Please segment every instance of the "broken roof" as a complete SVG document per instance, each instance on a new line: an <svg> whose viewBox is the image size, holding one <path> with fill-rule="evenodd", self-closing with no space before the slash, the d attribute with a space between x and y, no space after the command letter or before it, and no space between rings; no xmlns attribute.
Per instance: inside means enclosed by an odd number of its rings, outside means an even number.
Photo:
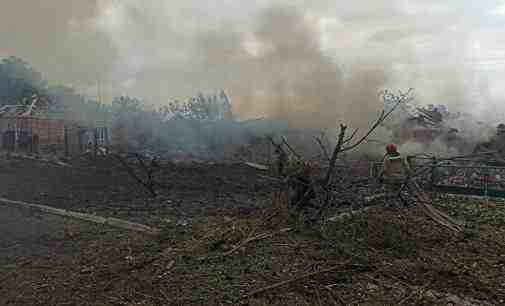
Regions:
<svg viewBox="0 0 505 306"><path fill-rule="evenodd" d="M29 117L39 115L47 110L47 105L46 101L38 96L34 95L29 102L26 98L21 104L8 105L4 105L0 107L0 117Z"/></svg>

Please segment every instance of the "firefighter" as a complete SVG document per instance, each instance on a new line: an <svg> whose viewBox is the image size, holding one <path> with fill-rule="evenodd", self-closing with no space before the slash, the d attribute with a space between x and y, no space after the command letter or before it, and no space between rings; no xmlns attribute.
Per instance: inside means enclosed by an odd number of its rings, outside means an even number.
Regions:
<svg viewBox="0 0 505 306"><path fill-rule="evenodd" d="M385 201L399 197L402 201L404 205L407 205L400 193L404 184L408 183L408 180L411 174L411 170L408 161L401 156L397 149L396 145L392 144L386 145L386 153L383 162L383 167L379 176L379 179L383 182L385 190Z"/></svg>

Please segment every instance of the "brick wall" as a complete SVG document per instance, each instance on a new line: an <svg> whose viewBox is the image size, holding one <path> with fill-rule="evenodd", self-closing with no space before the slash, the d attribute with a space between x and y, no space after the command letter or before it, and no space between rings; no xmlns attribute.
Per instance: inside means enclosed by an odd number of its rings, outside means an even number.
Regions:
<svg viewBox="0 0 505 306"><path fill-rule="evenodd" d="M38 149L42 152L60 152L64 150L65 136L65 121L61 120L29 117L5 117L0 119L0 132L2 136L9 131L17 131L19 135L28 135L37 137ZM1 147L5 149L5 144L2 142Z"/></svg>

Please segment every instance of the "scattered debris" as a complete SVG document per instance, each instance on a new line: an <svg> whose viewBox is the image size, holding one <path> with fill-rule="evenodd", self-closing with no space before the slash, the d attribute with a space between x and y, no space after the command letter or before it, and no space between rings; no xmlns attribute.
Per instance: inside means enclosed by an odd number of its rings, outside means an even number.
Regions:
<svg viewBox="0 0 505 306"><path fill-rule="evenodd" d="M7 304L33 305L41 301L48 305L88 303L94 305L135 304L152 305L189 304L233 304L246 303L262 305L334 304L351 305L374 303L385 305L446 304L450 301L480 305L499 305L505 297L502 292L505 245L503 223L493 217L503 212L503 205L486 204L478 199L434 198L431 203L439 210L458 213L457 217L480 227L477 235L456 234L427 217L419 204L409 208L385 208L379 204L363 208L364 198L375 193L374 181L354 175L354 163L341 167L330 188L331 202L319 222L307 224L303 218L311 209L297 211L290 208L286 192L281 188L269 189L272 183L258 176L258 171L242 165L172 165L166 178L173 188L144 203L138 198L147 199L144 193L120 202L116 197L95 207L111 215L125 210L124 214L143 221L157 215L164 231L154 238L133 232L107 231L100 225L95 232L88 223L80 230L69 220L64 221L74 234L72 240L58 232L36 240L51 246L56 245L47 256L37 254L18 261L30 260L29 264L5 268L0 264L2 283L0 290L0 303ZM105 173L121 165L105 161L103 166L87 169L94 174L89 181L108 177L108 181L92 182L86 198L103 189L108 194L115 191L114 180L122 178L121 186L131 191L131 178L102 176L95 173ZM58 189L40 189L40 180L29 180L22 167L11 173L19 180L23 179L36 196L43 190L49 204L64 205L56 191L69 190L69 182L58 182ZM258 203L255 207L225 201L231 189L235 195L248 190L243 197ZM12 265L9 255L27 251L21 240L19 248L3 250L2 260ZM0 173L6 192L12 192L14 183L7 179L8 172ZM190 217L192 222L183 228L177 226L176 221ZM91 183L80 179L76 193ZM61 173L71 172L67 168L55 167L50 170ZM79 171L74 174L84 179L85 171ZM324 222L336 216L335 222ZM174 220L163 224L163 219ZM324 175L326 171L314 168Z"/></svg>
<svg viewBox="0 0 505 306"><path fill-rule="evenodd" d="M268 159L256 159L251 151L228 163L221 162L215 149L219 140L203 137L210 142L203 147L204 154L192 156L164 154L155 150L139 150L129 153L108 152L108 148L93 144L88 153L92 158L80 160L87 165L78 169L73 160L55 161L59 167L50 168L72 181L46 182L43 189L31 175L21 176L20 169L7 169L33 193L25 194L15 191L17 186L10 181L5 183L6 196L47 198L54 207L0 198L0 203L73 219L133 231L119 235L90 232L110 239L80 239L82 234L71 224L56 238L47 235L48 244L57 241L58 246L50 256L34 255L31 263L3 274L0 302L24 301L28 305L42 301L50 306L65 303L83 304L92 295L103 305L234 304L248 300L252 303L277 305L326 304L357 305L372 301L386 305L400 305L438 303L461 305L490 305L503 302L504 248L503 207L481 204L454 210L455 200L437 198L434 174L443 163L472 157L444 158L429 156L427 162L418 166L419 174L405 180L409 208L381 205L375 196L382 187L373 176L375 159L354 161L346 154L365 143L378 127L384 124L394 110L413 99L409 92L396 94L384 92L381 98L392 107L381 113L366 131L351 130L344 124L340 125L335 140L330 142L324 133L315 139L321 151L317 158L310 159L289 139L280 135L247 138L247 142L267 148ZM214 101L201 96L180 108L174 107L162 123L171 124L174 120L197 121L199 127L217 126L223 119L230 120L231 108L225 103L213 110ZM484 180L486 187L500 185L495 172L492 184L485 172L471 177L451 172L443 175L445 184L461 178L475 182ZM439 128L445 118L435 112L417 109L426 129ZM74 193L83 195L72 203L116 217L101 217L97 214L76 212L66 208ZM8 243L1 251L13 254L23 247L22 243ZM481 229L474 236L464 230L473 226ZM85 182L78 180L86 173L89 186L83 193ZM136 183L143 192L132 192ZM119 103L133 102L123 98ZM140 143L145 135L137 135ZM160 229L143 224L159 225Z"/></svg>
<svg viewBox="0 0 505 306"><path fill-rule="evenodd" d="M9 159L31 160L39 162L47 163L63 167L72 167L71 164L65 162L53 156L51 157L46 158L19 153L9 153L11 152L3 154L3 157Z"/></svg>
<svg viewBox="0 0 505 306"><path fill-rule="evenodd" d="M270 238L276 235L276 234L280 234L288 232L292 230L291 228L284 228L275 233L264 233L251 237L249 237L241 242L233 248L230 250L218 256L209 258L200 258L200 260L220 259L221 258L225 257L234 253L243 248L248 244L252 242L264 239Z"/></svg>
<svg viewBox="0 0 505 306"><path fill-rule="evenodd" d="M373 206L369 206L361 209L348 212L341 213L332 217L327 219L328 221L333 222L340 222L347 219L361 214L370 210L374 208Z"/></svg>
<svg viewBox="0 0 505 306"><path fill-rule="evenodd" d="M288 285L302 280L309 279L322 274L333 272L347 273L347 272L359 270L362 271L370 271L371 267L362 266L354 264L346 263L335 265L329 268L323 269L322 270L305 274L286 281L282 281L266 287L258 289L246 295L244 298L245 299L254 297L262 293Z"/></svg>

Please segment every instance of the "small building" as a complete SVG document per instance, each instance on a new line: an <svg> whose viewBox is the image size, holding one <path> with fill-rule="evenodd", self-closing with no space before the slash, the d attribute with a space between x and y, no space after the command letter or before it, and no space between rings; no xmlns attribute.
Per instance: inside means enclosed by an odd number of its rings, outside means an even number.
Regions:
<svg viewBox="0 0 505 306"><path fill-rule="evenodd" d="M0 117L0 132L3 137L0 137L1 149L9 151L18 151L38 153L41 152L55 152L64 150L65 136L65 122L62 120L49 119L30 117L4 116L6 117Z"/></svg>
<svg viewBox="0 0 505 306"><path fill-rule="evenodd" d="M101 147L107 147L109 142L109 131L107 127L86 127L64 119L52 118L46 115L34 111L34 103L27 105L6 105L0 108L0 149L4 151L17 152L63 155L71 155L78 154Z"/></svg>

